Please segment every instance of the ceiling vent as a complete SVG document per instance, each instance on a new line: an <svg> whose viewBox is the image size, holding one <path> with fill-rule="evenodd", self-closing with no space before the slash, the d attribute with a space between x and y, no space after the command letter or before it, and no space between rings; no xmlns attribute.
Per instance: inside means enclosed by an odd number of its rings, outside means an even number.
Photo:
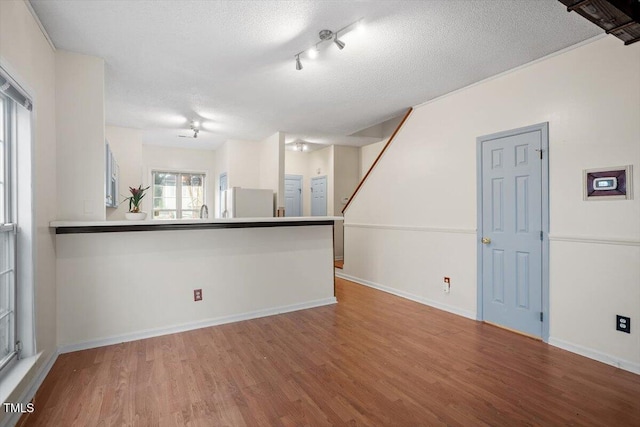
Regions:
<svg viewBox="0 0 640 427"><path fill-rule="evenodd" d="M607 34L611 34L624 41L625 45L631 44L640 40L640 0L558 0L563 4L567 6L568 13L574 11L595 24L604 29Z"/></svg>

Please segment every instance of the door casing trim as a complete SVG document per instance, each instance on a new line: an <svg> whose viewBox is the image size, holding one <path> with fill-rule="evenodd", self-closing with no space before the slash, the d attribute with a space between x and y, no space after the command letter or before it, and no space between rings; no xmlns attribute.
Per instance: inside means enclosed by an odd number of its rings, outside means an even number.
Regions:
<svg viewBox="0 0 640 427"><path fill-rule="evenodd" d="M541 148L543 152L541 176L541 204L542 230L543 234L541 260L542 264L542 311L543 315L541 340L548 343L549 338L549 212L549 122L537 124L487 135L476 138L477 152L476 158L477 162L476 176L477 184L477 311L477 320L483 321L483 255L481 238L483 234L482 197L482 144L487 141L499 138L507 137L537 131L541 132Z"/></svg>

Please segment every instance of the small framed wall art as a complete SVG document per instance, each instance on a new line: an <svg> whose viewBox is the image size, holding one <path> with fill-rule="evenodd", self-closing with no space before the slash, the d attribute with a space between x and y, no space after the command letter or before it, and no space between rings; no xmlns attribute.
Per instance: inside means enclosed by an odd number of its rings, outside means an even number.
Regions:
<svg viewBox="0 0 640 427"><path fill-rule="evenodd" d="M633 180L632 175L632 165L625 166L591 169L587 169L583 171L584 200L608 200L631 199L633 198L632 184Z"/></svg>

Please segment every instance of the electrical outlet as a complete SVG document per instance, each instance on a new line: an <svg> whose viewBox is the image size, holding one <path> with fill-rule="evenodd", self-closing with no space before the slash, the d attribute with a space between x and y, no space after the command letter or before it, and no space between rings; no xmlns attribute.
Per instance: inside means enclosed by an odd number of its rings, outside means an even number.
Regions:
<svg viewBox="0 0 640 427"><path fill-rule="evenodd" d="M620 316L622 315L616 315L616 330L627 333L630 333L630 317Z"/></svg>
<svg viewBox="0 0 640 427"><path fill-rule="evenodd" d="M450 278L448 277L444 277L444 285L443 290L445 293L449 293L450 291Z"/></svg>
<svg viewBox="0 0 640 427"><path fill-rule="evenodd" d="M202 293L202 289L194 289L194 301L201 301L203 298Z"/></svg>

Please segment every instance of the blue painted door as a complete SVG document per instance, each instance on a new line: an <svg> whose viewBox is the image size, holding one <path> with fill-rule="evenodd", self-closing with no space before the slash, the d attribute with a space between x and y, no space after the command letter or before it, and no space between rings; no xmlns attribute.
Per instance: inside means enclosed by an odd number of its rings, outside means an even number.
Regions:
<svg viewBox="0 0 640 427"><path fill-rule="evenodd" d="M530 130L501 136L481 141L481 151L482 161L481 205L482 271L482 308L484 320L537 337L542 337L542 164L540 153L542 140L541 130Z"/></svg>
<svg viewBox="0 0 640 427"><path fill-rule="evenodd" d="M285 175L285 217L297 217L302 216L302 176L296 175Z"/></svg>
<svg viewBox="0 0 640 427"><path fill-rule="evenodd" d="M311 179L311 196L312 200L311 205L311 216L327 216L327 180L326 176L321 176L319 177L315 177Z"/></svg>
<svg viewBox="0 0 640 427"><path fill-rule="evenodd" d="M223 199L223 191L227 190L228 186L227 173L222 173L219 177L219 217L222 218L222 213L224 209L224 206L225 202Z"/></svg>

